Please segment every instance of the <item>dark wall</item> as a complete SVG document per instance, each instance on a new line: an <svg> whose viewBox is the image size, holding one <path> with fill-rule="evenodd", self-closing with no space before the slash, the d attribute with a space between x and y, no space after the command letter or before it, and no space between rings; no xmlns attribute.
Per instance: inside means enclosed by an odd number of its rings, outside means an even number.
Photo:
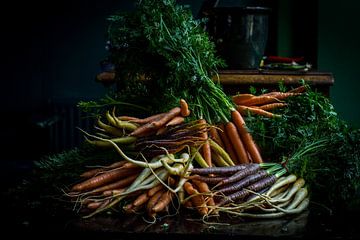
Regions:
<svg viewBox="0 0 360 240"><path fill-rule="evenodd" d="M107 0L103 1L65 1L14 1L1 8L7 13L1 15L1 55L2 82L0 100L2 104L0 125L2 149L6 149L2 154L1 158L12 159L20 159L27 158L36 159L51 150L49 143L51 135L50 128L46 123L52 118L55 122L65 116L55 113L52 108L57 104L64 105L75 105L79 99L93 99L103 96L107 89L93 79L99 71L99 63L106 53L105 49L106 17L120 9L131 9L133 5L132 1ZM43 123L47 126L40 127L39 123ZM65 127L57 131L66 131ZM16 148L23 151L12 151Z"/></svg>
<svg viewBox="0 0 360 240"><path fill-rule="evenodd" d="M360 93L359 95L360 84L359 65L360 47L359 16L360 2L355 0L349 1L331 1L319 0L319 31L318 54L319 68L324 70L333 72L335 79L335 83L331 90L331 97L335 107L340 116L347 121L355 126L360 127Z"/></svg>
<svg viewBox="0 0 360 240"><path fill-rule="evenodd" d="M60 109L56 114L52 109L57 103L75 105L79 99L93 99L103 96L107 89L93 80L99 71L99 63L106 53L105 49L106 17L120 9L129 10L133 9L133 0L77 1L65 0L48 2L32 1L19 1L10 3L2 9L7 13L1 16L1 64L2 82L0 100L2 104L0 125L2 149L6 149L0 158L11 159L36 159L50 151L71 147L77 143L72 140L72 144L58 143L55 148L49 144L54 133L39 123L49 123L49 119L59 123L61 118L67 118ZM272 35L278 44L271 39L273 48L271 53L282 55L292 55L309 54L318 70L334 72L335 84L331 89L331 96L339 115L352 124L359 126L360 120L360 112L356 102L360 100L356 90L359 86L357 71L357 58L360 54L358 44L360 40L357 30L356 10L360 7L358 1L331 3L327 1L309 1L305 4L301 1L276 0L273 5L277 7L277 24L271 25L277 33ZM191 4L195 16L199 10L203 1L178 0L182 4ZM64 121L57 131L75 133ZM12 151L18 148L22 151Z"/></svg>

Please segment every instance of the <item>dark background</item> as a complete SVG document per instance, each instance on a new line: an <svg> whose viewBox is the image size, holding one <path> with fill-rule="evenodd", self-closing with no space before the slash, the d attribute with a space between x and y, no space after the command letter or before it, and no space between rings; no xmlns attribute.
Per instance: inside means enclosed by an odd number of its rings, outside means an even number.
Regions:
<svg viewBox="0 0 360 240"><path fill-rule="evenodd" d="M106 17L118 10L130 10L134 7L132 1L109 0L99 1L73 1L66 0L49 2L31 1L15 1L2 5L1 24L1 61L2 75L0 101L2 103L0 123L1 143L1 161L11 170L29 167L33 160L37 160L43 156L75 147L82 140L73 126L85 126L89 124L86 120L82 119L75 105L80 100L88 100L102 97L107 91L106 87L94 81L96 74L100 72L99 62L106 56L105 43ZM357 13L360 6L359 1L300 1L274 0L268 2L272 9L269 44L265 53L284 56L296 56L305 55L319 71L333 72L336 82L331 88L330 96L339 115L351 125L360 127L360 111L358 105L360 98L358 91L360 84L357 59L360 54ZM191 4L194 15L198 13L203 1L178 0L182 4Z"/></svg>
<svg viewBox="0 0 360 240"><path fill-rule="evenodd" d="M0 17L1 31L1 91L0 96L1 108L0 129L1 163L2 173L0 174L1 186L17 183L30 172L34 160L38 160L47 155L76 147L82 140L74 126L88 127L90 122L82 118L76 107L77 101L96 99L105 95L107 88L95 81L96 74L100 72L99 62L106 56L105 43L106 17L118 10L131 10L133 5L131 0L74 1L66 0L56 1L14 1L2 4ZM274 7L271 17L270 38L266 53L284 56L294 56L305 55L318 70L334 73L335 83L331 88L330 96L337 112L350 124L360 128L360 95L358 91L360 80L358 76L358 62L360 37L357 17L360 5L359 1L335 1L317 0L313 1L287 0L269 0L268 4ZM191 4L194 15L198 13L203 1L178 0L179 3ZM338 221L334 221L334 226L344 232L353 227L338 225ZM324 226L319 235L328 230Z"/></svg>

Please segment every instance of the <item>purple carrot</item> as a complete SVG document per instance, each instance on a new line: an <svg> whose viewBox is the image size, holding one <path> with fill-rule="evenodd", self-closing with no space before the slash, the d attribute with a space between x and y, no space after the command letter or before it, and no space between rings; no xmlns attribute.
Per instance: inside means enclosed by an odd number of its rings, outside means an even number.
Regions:
<svg viewBox="0 0 360 240"><path fill-rule="evenodd" d="M264 170L260 170L254 174L248 176L237 182L230 184L227 185L219 189L218 192L226 195L226 194L241 190L241 189L250 185L251 184L256 182L265 177L269 175L268 171Z"/></svg>
<svg viewBox="0 0 360 240"><path fill-rule="evenodd" d="M216 187L226 184L227 184L239 181L239 180L243 179L243 178L255 173L261 168L261 165L257 164L251 164L248 168L242 169L238 171L234 174L220 182L219 183Z"/></svg>
<svg viewBox="0 0 360 240"><path fill-rule="evenodd" d="M247 190L250 190L256 192L260 191L265 188L273 184L274 184L277 179L277 176L273 175L270 175L266 177L255 183L254 183L246 188L232 194L223 198L217 205L218 206L222 206L227 204L231 202L235 202L241 200L250 195L250 191Z"/></svg>
<svg viewBox="0 0 360 240"><path fill-rule="evenodd" d="M208 184L213 184L211 185L217 184L221 181L225 179L225 177L209 177L197 175L192 175L194 176L190 176L189 179L192 179L204 182Z"/></svg>
<svg viewBox="0 0 360 240"><path fill-rule="evenodd" d="M205 175L211 174L222 175L233 174L241 170L243 170L250 167L251 166L255 164L241 164L239 165L232 166L226 167L218 167L200 168L195 168L190 171L194 174Z"/></svg>

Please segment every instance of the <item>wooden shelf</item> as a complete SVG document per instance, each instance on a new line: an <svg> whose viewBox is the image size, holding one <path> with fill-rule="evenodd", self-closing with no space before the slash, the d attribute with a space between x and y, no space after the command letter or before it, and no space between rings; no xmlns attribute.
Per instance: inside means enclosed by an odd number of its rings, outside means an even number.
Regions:
<svg viewBox="0 0 360 240"><path fill-rule="evenodd" d="M272 89L278 86L279 82L283 82L287 86L294 86L299 85L301 80L303 80L307 83L326 94L329 94L330 87L334 84L334 79L332 74L328 72L306 71L284 71L268 70L264 71L260 70L220 70L219 73L219 78L215 77L212 79L216 80L219 79L224 88L224 90L230 93L234 93L240 91L244 91L248 90L250 86L261 88L265 88Z"/></svg>

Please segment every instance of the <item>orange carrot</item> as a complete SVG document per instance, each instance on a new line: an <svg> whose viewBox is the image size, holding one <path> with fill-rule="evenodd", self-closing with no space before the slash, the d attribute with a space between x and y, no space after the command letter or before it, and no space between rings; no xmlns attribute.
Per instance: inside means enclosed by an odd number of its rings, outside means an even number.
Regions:
<svg viewBox="0 0 360 240"><path fill-rule="evenodd" d="M148 215L150 216L154 216L154 211L153 213L152 209L156 204L159 200L163 193L167 191L164 189L157 191L149 200L148 200L146 208L147 210Z"/></svg>
<svg viewBox="0 0 360 240"><path fill-rule="evenodd" d="M169 191L165 191L167 192L163 192L163 193L157 202L152 208L151 211L155 213L157 213L163 211L170 203L172 199L173 195L173 193Z"/></svg>
<svg viewBox="0 0 360 240"><path fill-rule="evenodd" d="M149 200L149 195L148 197L147 192L145 192L141 194L134 200L135 201L131 204L135 207L140 206L144 204Z"/></svg>
<svg viewBox="0 0 360 240"><path fill-rule="evenodd" d="M263 161L261 155L256 146L252 137L246 128L245 122L241 115L238 111L235 110L231 112L232 120L237 128L240 136L248 152L249 152L254 163L262 163Z"/></svg>
<svg viewBox="0 0 360 240"><path fill-rule="evenodd" d="M151 123L153 122L150 122L143 125L142 125L128 135L132 136L141 137L149 135L155 132L156 132L157 128Z"/></svg>
<svg viewBox="0 0 360 240"><path fill-rule="evenodd" d="M91 202L87 204L87 208L90 209L94 210L98 208L99 208L102 203L103 202Z"/></svg>
<svg viewBox="0 0 360 240"><path fill-rule="evenodd" d="M129 120L130 122L140 124L145 124L153 121L157 119L159 119L165 115L165 113L158 113L160 114L156 114L143 119L135 119Z"/></svg>
<svg viewBox="0 0 360 240"><path fill-rule="evenodd" d="M219 127L221 131L219 131L219 134L224 144L226 152L228 153L231 159L234 163L237 162L238 162L238 160L232 145L225 131L225 128L223 124L220 124Z"/></svg>
<svg viewBox="0 0 360 240"><path fill-rule="evenodd" d="M102 172L107 169L111 169L118 168L124 165L124 164L128 162L124 160L125 161L122 161L116 162L108 166L106 166L89 170L81 174L80 177L87 178L89 178L95 176L97 174Z"/></svg>
<svg viewBox="0 0 360 240"><path fill-rule="evenodd" d="M181 111L180 113L182 117L186 117L190 115L190 111L187 103L184 99L180 99L180 105Z"/></svg>
<svg viewBox="0 0 360 240"><path fill-rule="evenodd" d="M254 94L238 94L233 96L232 97L232 101L236 104L238 105L243 103L244 101L248 101L250 99L257 96L253 95Z"/></svg>
<svg viewBox="0 0 360 240"><path fill-rule="evenodd" d="M272 118L281 117L281 115L272 113L265 110L258 108L245 106L239 105L238 104L237 109L241 114L246 115L247 115L249 111L252 114L260 115L265 117Z"/></svg>
<svg viewBox="0 0 360 240"><path fill-rule="evenodd" d="M229 138L237 157L238 163L242 164L245 163L249 163L249 160L247 156L247 152L237 130L237 128L233 122L229 121L225 126L226 133Z"/></svg>
<svg viewBox="0 0 360 240"><path fill-rule="evenodd" d="M184 117L180 116L176 116L172 119L165 125L166 127L171 126L177 125L183 123L185 121Z"/></svg>
<svg viewBox="0 0 360 240"><path fill-rule="evenodd" d="M126 169L137 168L139 167L135 164L124 160L125 161L116 162L108 166L106 166L94 169L87 171L80 175L82 177L86 178L90 178L102 173L107 172L110 170L121 169Z"/></svg>
<svg viewBox="0 0 360 240"><path fill-rule="evenodd" d="M272 104L267 104L257 107L260 109L267 111L272 110L277 108L281 108L287 106L287 104L285 103L270 103Z"/></svg>
<svg viewBox="0 0 360 240"><path fill-rule="evenodd" d="M92 194L94 194L102 192L109 190L122 188L127 186L131 184L137 177L139 175L139 171L138 171L134 174L129 176L125 176L128 174L124 174L122 179L119 180L107 185L101 186L92 190L91 191ZM132 172L133 174L133 171ZM129 173L130 175L130 172Z"/></svg>
<svg viewBox="0 0 360 240"><path fill-rule="evenodd" d="M79 192L84 191L90 190L95 188L115 181L130 175L134 174L134 171L130 171L129 169L118 169L114 170L110 170L97 176L93 177L73 186L71 190ZM140 171L138 169L134 169L134 170L138 171Z"/></svg>
<svg viewBox="0 0 360 240"><path fill-rule="evenodd" d="M217 129L214 127L210 127L209 132L212 139L219 145L223 148L225 147L223 142L222 141Z"/></svg>
<svg viewBox="0 0 360 240"><path fill-rule="evenodd" d="M154 187L148 190L147 194L150 198L151 197L156 193L165 187L161 184L159 184Z"/></svg>
<svg viewBox="0 0 360 240"><path fill-rule="evenodd" d="M272 95L270 96L259 96L253 97L250 99L241 102L237 105L251 106L256 105L262 105L270 103L278 102L282 102L276 97L278 95Z"/></svg>
<svg viewBox="0 0 360 240"><path fill-rule="evenodd" d="M301 86L300 86L296 88L292 89L286 92L291 93L303 93L306 89L307 88L303 85Z"/></svg>
<svg viewBox="0 0 360 240"><path fill-rule="evenodd" d="M197 210L201 215L205 215L208 213L208 209L206 205L204 197L201 195L199 195L199 193L194 187L191 183L187 182L184 185L184 189L188 195L192 196L191 198L191 201L194 208L195 206ZM193 196L191 195L195 195Z"/></svg>
<svg viewBox="0 0 360 240"><path fill-rule="evenodd" d="M103 196L107 197L122 193L123 192L125 191L125 188L121 188L117 189L107 190L102 193Z"/></svg>
<svg viewBox="0 0 360 240"><path fill-rule="evenodd" d="M211 192L209 188L207 183L202 181L196 180L192 180L192 181L196 186L200 193L208 193L210 194ZM208 206L214 206L215 204L213 197L209 196L208 196L206 201Z"/></svg>
<svg viewBox="0 0 360 240"><path fill-rule="evenodd" d="M99 208L103 208L104 207L110 203L110 199L106 199L106 200L96 202L92 202L87 205L87 208L94 210Z"/></svg>
<svg viewBox="0 0 360 240"><path fill-rule="evenodd" d="M278 93L271 96L279 100L283 100L289 97L293 96L297 96L302 94L303 93L287 92L282 92Z"/></svg>
<svg viewBox="0 0 360 240"><path fill-rule="evenodd" d="M157 128L164 126L167 122L176 116L180 114L181 110L179 107L175 107L169 111L162 117L155 121L151 123Z"/></svg>
<svg viewBox="0 0 360 240"><path fill-rule="evenodd" d="M205 142L202 147L202 155L205 161L209 167L212 167L211 154L211 150L210 145L208 141L205 141ZM201 135L202 138L207 139L208 139L208 132L206 131L204 131ZM205 119L201 119L199 122L199 123L204 125L205 127L207 123Z"/></svg>

